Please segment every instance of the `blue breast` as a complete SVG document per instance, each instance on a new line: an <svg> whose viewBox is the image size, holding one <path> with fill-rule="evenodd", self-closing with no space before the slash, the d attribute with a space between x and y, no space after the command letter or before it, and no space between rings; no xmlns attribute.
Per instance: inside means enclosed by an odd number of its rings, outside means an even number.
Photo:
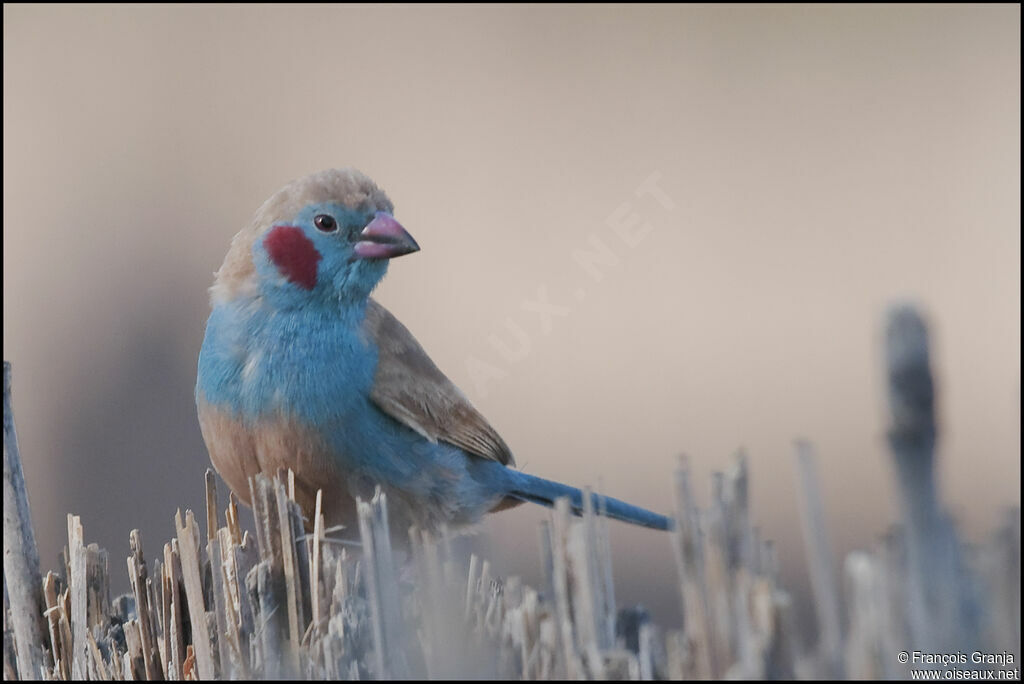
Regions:
<svg viewBox="0 0 1024 684"><path fill-rule="evenodd" d="M218 304L210 315L199 359L197 397L253 421L269 414L290 415L311 425L328 426L340 417L365 410L376 364L376 352L360 332L362 310L330 311L321 307L279 309L268 306L259 297Z"/></svg>

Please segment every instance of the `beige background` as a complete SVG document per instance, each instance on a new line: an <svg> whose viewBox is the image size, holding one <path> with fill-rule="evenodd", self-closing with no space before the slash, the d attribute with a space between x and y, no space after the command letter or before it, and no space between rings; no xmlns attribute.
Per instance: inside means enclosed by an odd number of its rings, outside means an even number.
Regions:
<svg viewBox="0 0 1024 684"><path fill-rule="evenodd" d="M725 468L740 446L750 454L754 516L779 544L785 581L801 592L805 587L791 442L801 435L819 449L828 524L839 552L869 545L898 513L885 446L879 322L888 303L905 297L920 302L931 315L940 388L942 489L967 534L979 540L1020 492L1020 11L1018 6L530 7L41 7L4 5L4 358L14 361L18 427L44 566L54 567L69 510L82 515L87 537L109 548L118 578L130 528L141 527L150 555L171 535L175 506L200 508L206 456L194 416L192 391L212 275L234 234L268 195L294 177L331 166L356 165L385 187L423 251L396 262L378 294L500 430L529 471L578 484L603 482L605 491L662 511L670 507L670 476L676 453L689 453L703 501L711 471ZM620 601L651 604L664 622L674 620L673 568L665 535L616 525L613 529ZM535 506L490 517L484 542L499 571L538 579ZM595 281L572 256L601 241L615 260ZM563 309L549 324L528 307L540 292ZM608 223L636 216L638 238L628 247ZM654 174L674 208L634 191Z"/></svg>

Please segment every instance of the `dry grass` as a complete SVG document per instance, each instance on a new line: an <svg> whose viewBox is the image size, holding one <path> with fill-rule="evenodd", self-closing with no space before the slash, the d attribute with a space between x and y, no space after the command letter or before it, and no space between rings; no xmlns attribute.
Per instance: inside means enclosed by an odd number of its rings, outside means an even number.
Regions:
<svg viewBox="0 0 1024 684"><path fill-rule="evenodd" d="M789 594L778 585L774 550L756 534L748 514L749 472L741 456L730 473L715 475L710 508L698 511L685 461L676 472L675 529L665 537L674 548L684 629L665 633L638 608L616 609L606 519L591 510L573 519L564 500L541 527L544 587L494 577L486 560L454 554L448 537L435 539L413 528L403 552L392 548L384 496L359 504L359 542L346 545L328 535L318 510L309 535L287 474L251 482L256 524L254 536L240 529L234 497L220 516L214 478L208 473L205 530L190 510L176 516L176 537L164 545L162 559L144 559L138 531L132 531L128 567L132 594L110 600L108 554L85 542L80 519L70 515L66 567L39 577L9 404L9 371L5 363L5 566L4 679L419 678L605 679L698 678L902 678L914 667L897 662L898 651L933 653L1011 652L1020 667L1020 509L1014 509L989 543L967 549L957 537L934 488L934 405L925 326L913 309L897 309L890 315L887 345L891 416L890 438L904 510L903 519L874 550L850 554L837 573L827 537L810 445L797 444L803 519L817 618L817 634L797 634ZM975 670L993 667L968 663L956 667Z"/></svg>

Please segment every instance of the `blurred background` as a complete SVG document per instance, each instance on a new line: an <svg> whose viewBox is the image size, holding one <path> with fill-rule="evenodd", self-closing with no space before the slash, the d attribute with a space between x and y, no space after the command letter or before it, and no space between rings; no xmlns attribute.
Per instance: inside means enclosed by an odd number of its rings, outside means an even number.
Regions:
<svg viewBox="0 0 1024 684"><path fill-rule="evenodd" d="M675 457L689 454L700 501L707 502L711 472L728 468L740 447L750 456L753 517L779 546L783 582L808 606L792 440L807 437L818 449L828 526L837 553L870 547L899 513L886 446L880 324L888 303L909 298L930 313L940 394L942 492L967 537L981 540L1020 493L1020 6L443 7L269 6L33 6L4 4L4 357L14 363L14 401L24 466L44 569L56 567L69 511L81 515L87 539L110 549L113 574L128 589L124 566L130 528L140 527L150 557L172 536L175 508L203 509L203 473L209 463L195 417L193 391L212 278L233 236L268 195L293 178L333 166L356 166L384 187L423 252L395 262L376 296L410 328L435 360L495 425L529 472L603 491L657 510L669 511ZM662 624L678 625L675 572L666 535L616 524L612 530L619 602L647 604ZM526 506L487 518L476 541L499 573L540 581L536 526L544 510Z"/></svg>

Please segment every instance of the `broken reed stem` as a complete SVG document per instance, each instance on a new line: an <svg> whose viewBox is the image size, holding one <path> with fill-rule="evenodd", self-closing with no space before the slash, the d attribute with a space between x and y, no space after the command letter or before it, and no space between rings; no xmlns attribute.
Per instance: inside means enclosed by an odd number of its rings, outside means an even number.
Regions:
<svg viewBox="0 0 1024 684"><path fill-rule="evenodd" d="M933 652L947 652L970 644L977 630L974 614L976 610L961 572L963 565L954 531L940 504L935 467L937 434L935 414L935 384L932 376L927 325L919 312L913 306L901 305L890 309L886 329L886 367L890 421L888 437L896 472L906 536L910 634L919 648Z"/></svg>
<svg viewBox="0 0 1024 684"><path fill-rule="evenodd" d="M818 627L817 649L826 677L842 678L842 641L839 595L836 582L834 561L828 535L813 449L808 442L798 441L795 446L797 466L800 477L800 510Z"/></svg>
<svg viewBox="0 0 1024 684"><path fill-rule="evenodd" d="M697 507L691 490L688 458L681 456L675 474L675 525L671 533L682 603L682 614L687 636L694 651L691 655L692 678L709 679L719 676L719 670L714 659L715 655L709 621L709 603L705 572L703 541ZM673 676L683 678L687 673L681 672Z"/></svg>
<svg viewBox="0 0 1024 684"><path fill-rule="evenodd" d="M180 510L175 515L175 523L180 561L187 600L192 631L197 676L202 679L214 679L215 669L211 637L207 620L201 572L201 562L199 538L199 531L192 510L187 510L183 520Z"/></svg>
<svg viewBox="0 0 1024 684"><path fill-rule="evenodd" d="M27 494L15 427L11 395L11 364L4 360L3 370L4 452L3 477L3 492L4 527L3 532L5 593L10 602L12 628L15 638L19 679L43 679L45 671L52 667L43 649L48 629L43 615L45 608L43 598L39 558L33 531Z"/></svg>

